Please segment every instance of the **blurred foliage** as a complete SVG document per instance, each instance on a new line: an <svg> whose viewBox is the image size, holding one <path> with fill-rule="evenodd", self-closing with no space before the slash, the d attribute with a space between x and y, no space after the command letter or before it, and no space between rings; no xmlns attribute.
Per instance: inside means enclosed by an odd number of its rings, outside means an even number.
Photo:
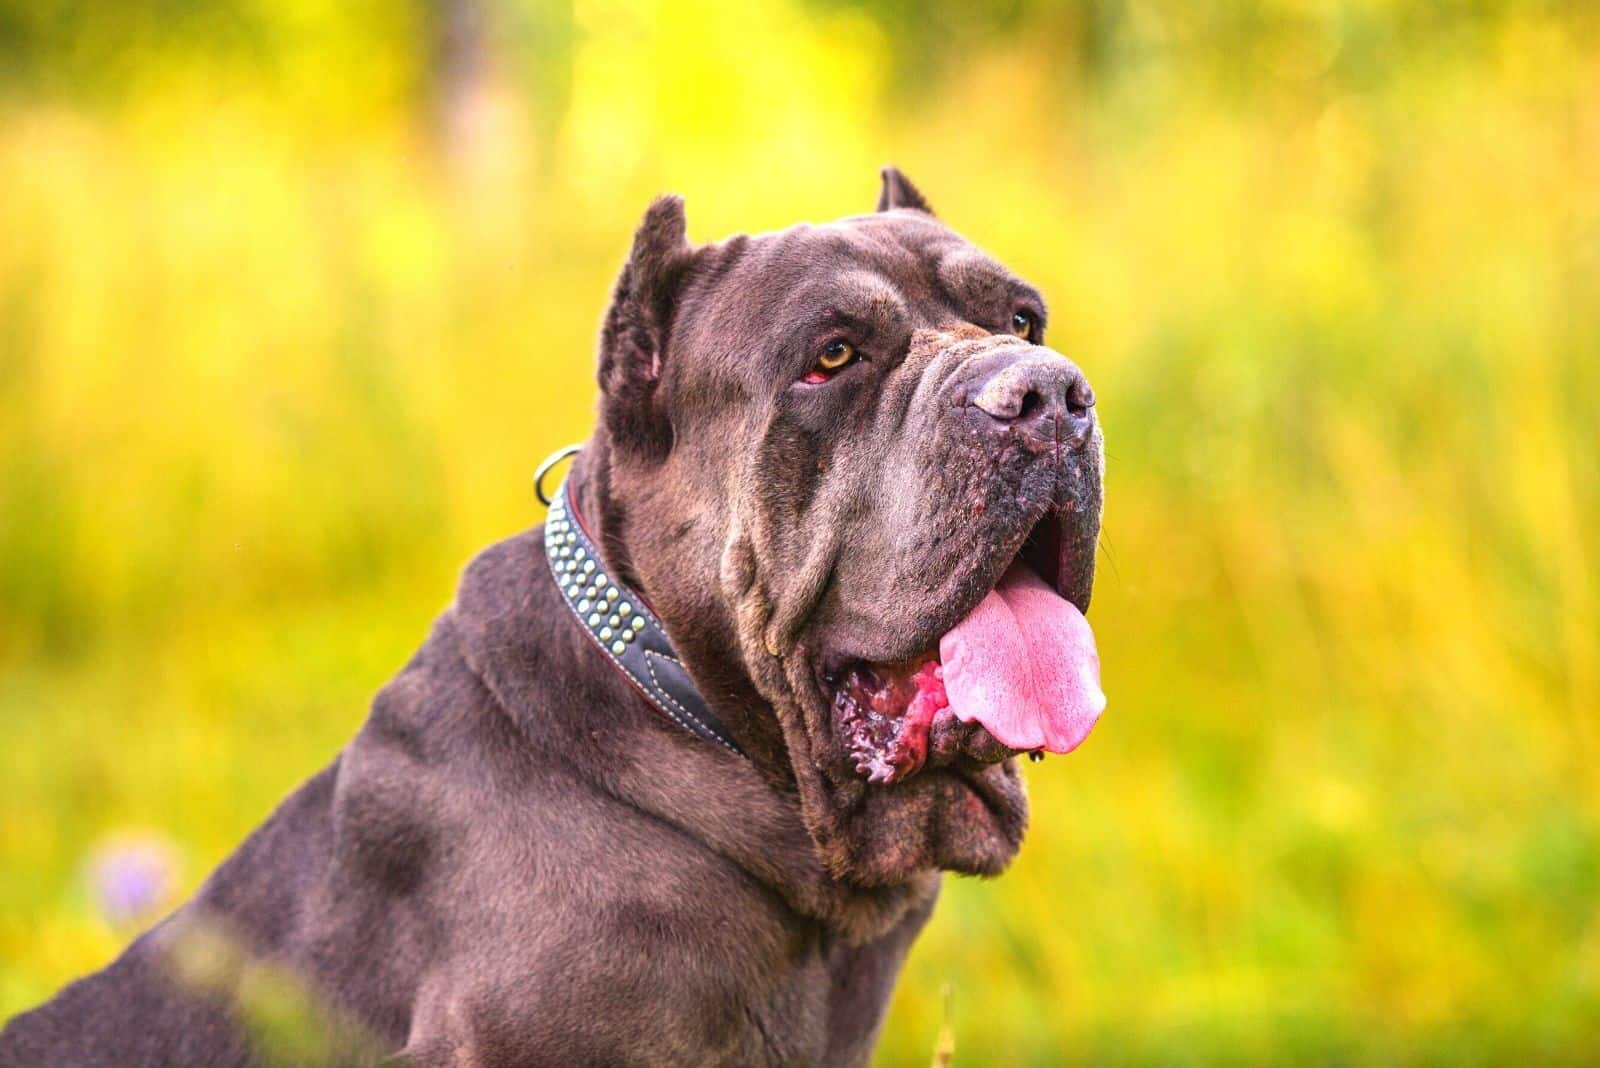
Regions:
<svg viewBox="0 0 1600 1068"><path fill-rule="evenodd" d="M220 923L192 920L184 925L165 928L162 958L169 979L206 998L222 1003L242 1026L249 1046L263 1068L306 1068L310 1066L377 1066L389 1052L361 1022L343 1013L318 994L299 975L281 965L255 957L248 946Z"/></svg>
<svg viewBox="0 0 1600 1068"><path fill-rule="evenodd" d="M590 426L594 327L632 225L654 192L683 191L697 239L866 210L882 161L902 164L948 221L1041 285L1053 303L1052 341L1089 370L1109 435L1108 520L1094 616L1113 707L1084 751L1028 768L1035 822L1020 862L998 882L954 881L904 974L885 1032L882 1063L927 1064L947 1015L957 1063L1084 1063L1593 1061L1600 1047L1600 17L1590 4L1398 0L976 5L832 0L438 4L7 0L0 4L0 1016L113 956L125 935L97 913L81 873L94 842L122 828L157 828L183 846L187 889L358 727L367 698L418 644L473 549L540 519L526 480L537 459Z"/></svg>

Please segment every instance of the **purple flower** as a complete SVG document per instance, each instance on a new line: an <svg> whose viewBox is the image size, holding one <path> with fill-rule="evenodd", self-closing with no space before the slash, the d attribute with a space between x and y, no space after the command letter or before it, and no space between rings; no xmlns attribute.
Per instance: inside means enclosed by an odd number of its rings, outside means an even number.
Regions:
<svg viewBox="0 0 1600 1068"><path fill-rule="evenodd" d="M91 892L107 920L117 926L134 926L150 920L158 910L168 903L177 885L177 851L167 839L147 831L135 834L117 834L105 840L92 851L88 865Z"/></svg>

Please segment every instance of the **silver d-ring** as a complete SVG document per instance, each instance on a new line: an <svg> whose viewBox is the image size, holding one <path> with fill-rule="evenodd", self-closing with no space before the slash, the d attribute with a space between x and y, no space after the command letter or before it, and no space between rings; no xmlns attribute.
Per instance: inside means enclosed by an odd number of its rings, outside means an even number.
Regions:
<svg viewBox="0 0 1600 1068"><path fill-rule="evenodd" d="M583 444L573 444L561 448L552 453L541 462L533 477L533 483L536 495L540 502L548 507L552 502L543 489L543 482L548 473L558 464L581 451Z"/></svg>

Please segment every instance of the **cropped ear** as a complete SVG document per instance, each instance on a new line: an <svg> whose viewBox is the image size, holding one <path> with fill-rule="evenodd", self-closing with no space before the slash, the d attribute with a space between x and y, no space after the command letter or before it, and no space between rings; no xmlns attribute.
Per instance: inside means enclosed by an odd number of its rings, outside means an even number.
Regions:
<svg viewBox="0 0 1600 1068"><path fill-rule="evenodd" d="M664 459L671 446L670 422L656 399L665 348L680 284L692 259L682 198L674 195L658 197L650 206L636 232L630 254L617 281L601 330L598 373L603 420L614 445L652 459Z"/></svg>
<svg viewBox="0 0 1600 1068"><path fill-rule="evenodd" d="M933 211L916 187L896 167L889 165L881 170L882 184L876 211L881 212L896 209L908 209L920 211L932 215Z"/></svg>

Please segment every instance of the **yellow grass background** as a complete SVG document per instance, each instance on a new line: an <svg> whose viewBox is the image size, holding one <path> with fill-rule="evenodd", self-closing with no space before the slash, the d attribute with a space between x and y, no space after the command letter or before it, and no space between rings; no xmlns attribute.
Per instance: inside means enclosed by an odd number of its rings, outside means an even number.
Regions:
<svg viewBox="0 0 1600 1068"><path fill-rule="evenodd" d="M527 478L544 453L589 431L595 327L633 224L654 192L683 192L695 240L870 209L880 163L900 163L948 222L1040 285L1052 303L1051 342L1082 364L1097 388L1109 449L1105 542L1093 613L1112 705L1080 753L1027 768L1035 822L1020 862L997 882L954 881L901 979L879 1061L925 1065L947 1024L956 1064L1594 1061L1600 1049L1600 20L1588 4L1382 0L969 5L508 0L486 8L487 70L454 98L432 78L427 5L4 3L0 20L0 1018L110 959L130 935L101 916L83 874L96 843L129 830L162 836L179 850L183 893L357 729L371 694L410 655L474 549L542 519Z"/></svg>

